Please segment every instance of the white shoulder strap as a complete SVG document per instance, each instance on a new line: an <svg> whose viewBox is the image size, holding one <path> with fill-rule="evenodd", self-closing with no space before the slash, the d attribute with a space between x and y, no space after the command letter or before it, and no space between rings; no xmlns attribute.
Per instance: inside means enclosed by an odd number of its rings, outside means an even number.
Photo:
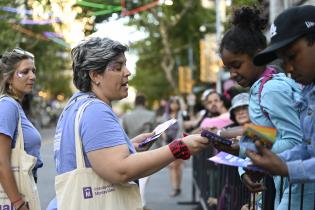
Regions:
<svg viewBox="0 0 315 210"><path fill-rule="evenodd" d="M77 112L75 119L75 142L76 154L76 158L77 168L84 168L86 167L85 164L82 147L82 143L79 132L79 123L83 114L84 111L89 104L95 100L90 100L84 103L84 104L80 106L79 110Z"/></svg>
<svg viewBox="0 0 315 210"><path fill-rule="evenodd" d="M19 118L18 119L18 131L16 141L15 148L17 149L24 150L24 142L23 133L21 121L21 117L18 105L16 104L18 111ZM0 101L3 100L4 97L8 97L10 96L2 95L0 97Z"/></svg>

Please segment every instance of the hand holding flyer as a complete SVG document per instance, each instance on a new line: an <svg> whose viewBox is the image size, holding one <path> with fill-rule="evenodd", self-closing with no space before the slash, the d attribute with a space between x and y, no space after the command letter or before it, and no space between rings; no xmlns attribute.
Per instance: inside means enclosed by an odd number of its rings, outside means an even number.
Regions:
<svg viewBox="0 0 315 210"><path fill-rule="evenodd" d="M256 125L252 124L249 124L245 126L245 131L242 138L240 142L240 146L244 147L249 150L256 152L257 152L256 147L254 143L255 141L259 141L261 144L270 149L271 149L274 142L275 142L276 136L276 129L271 127L261 126Z"/></svg>
<svg viewBox="0 0 315 210"><path fill-rule="evenodd" d="M246 169L255 171L264 172L262 173L266 172L264 170L253 165L250 159L243 159L228 153L224 152L219 152L218 154L208 159L211 161L216 163L230 166L246 168Z"/></svg>
<svg viewBox="0 0 315 210"><path fill-rule="evenodd" d="M201 135L202 137L206 137L207 138L214 143L219 143L227 146L231 146L232 142L231 140L224 138L214 133L207 130L202 130Z"/></svg>
<svg viewBox="0 0 315 210"><path fill-rule="evenodd" d="M153 131L154 135L146 139L146 140L139 144L139 147L143 147L147 144L153 141L157 140L157 138L161 136L164 131L168 129L171 125L175 124L177 121L176 119L172 119L170 120L169 120L157 126Z"/></svg>

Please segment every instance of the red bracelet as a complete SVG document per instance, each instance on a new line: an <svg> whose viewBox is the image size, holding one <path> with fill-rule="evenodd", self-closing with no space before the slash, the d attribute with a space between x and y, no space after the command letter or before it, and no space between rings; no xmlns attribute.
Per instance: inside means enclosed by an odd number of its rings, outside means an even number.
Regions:
<svg viewBox="0 0 315 210"><path fill-rule="evenodd" d="M14 205L23 199L22 198L21 196L16 200L11 202L12 205Z"/></svg>
<svg viewBox="0 0 315 210"><path fill-rule="evenodd" d="M168 145L173 155L176 159L181 159L186 160L190 158L191 154L186 144L180 139L172 141L169 145Z"/></svg>

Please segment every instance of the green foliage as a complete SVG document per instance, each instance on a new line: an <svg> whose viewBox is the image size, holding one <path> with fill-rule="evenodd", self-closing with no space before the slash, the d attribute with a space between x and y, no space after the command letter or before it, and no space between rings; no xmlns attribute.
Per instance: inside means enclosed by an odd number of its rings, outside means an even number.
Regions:
<svg viewBox="0 0 315 210"><path fill-rule="evenodd" d="M0 32L0 47L1 53L12 46L16 46L15 45L21 37L19 35L21 34L17 33L16 32L16 31L12 29L12 23L9 22L17 18L15 14L14 13L10 13L2 10L0 10L0 23L1 27ZM8 0L4 0L0 1L0 6L11 6L13 7L17 5L14 1Z"/></svg>
<svg viewBox="0 0 315 210"><path fill-rule="evenodd" d="M142 66L137 70L136 75L129 83L132 86L136 87L137 91L146 95L149 102L150 103L156 99L159 98L168 98L169 95L174 92L169 84L166 79L164 74L163 73L159 68L159 64L157 59L150 59L150 64L148 61L144 61L142 60L138 61L137 66Z"/></svg>
<svg viewBox="0 0 315 210"><path fill-rule="evenodd" d="M35 63L37 70L36 90L42 90L49 91L54 98L56 95L61 94L68 98L71 94L70 83L71 81L69 77L64 74L65 69L71 69L69 58L60 57L60 54L69 54L69 49L66 49L62 46L56 44L48 39L42 40L26 34L14 29L14 26L21 27L35 35L44 38L42 33L45 31L53 31L52 25L19 25L18 21L21 19L20 14L12 13L0 10L1 17L7 17L0 19L1 28L0 33L0 53L18 46L28 51L32 52L35 56ZM7 6L17 8L21 1L15 0L16 1L8 0L0 0L0 6ZM26 18L32 19L31 15Z"/></svg>
<svg viewBox="0 0 315 210"><path fill-rule="evenodd" d="M185 0L174 1L174 6L158 6L151 9L155 13L160 14L158 19L155 18L150 11L141 12L134 16L130 21L129 25L136 26L139 30L143 30L149 35L145 39L137 42L131 45L130 48L136 51L139 56L139 59L136 65L136 74L130 84L134 86L137 90L147 95L149 101L164 98L170 95L177 93L177 90L172 89L166 78L165 74L162 69L161 64L162 57L165 52L163 48L160 27L162 23L168 27L167 33L169 40L169 44L172 51L172 55L176 62L175 69L173 69L172 74L175 81L177 81L177 67L180 65L189 65L188 52L189 47L191 47L193 52L193 59L195 80L198 80L199 76L199 41L203 35L199 30L200 25L205 25L214 24L215 20L215 15L213 10L202 9L200 1L193 1L193 5L178 23L176 26L169 26L170 22L176 18L184 8L184 6L189 1Z"/></svg>
<svg viewBox="0 0 315 210"><path fill-rule="evenodd" d="M233 0L232 3L233 1L233 6L238 6L236 7L243 6L251 6L259 4L259 0Z"/></svg>
<svg viewBox="0 0 315 210"><path fill-rule="evenodd" d="M78 15L78 18L95 16L95 23L100 23L107 20L112 14L116 12L119 13L121 12L121 1L119 0L79 0L75 1L77 2L76 6L81 7L83 12ZM91 30L86 30L86 35L88 35L94 32L94 28Z"/></svg>

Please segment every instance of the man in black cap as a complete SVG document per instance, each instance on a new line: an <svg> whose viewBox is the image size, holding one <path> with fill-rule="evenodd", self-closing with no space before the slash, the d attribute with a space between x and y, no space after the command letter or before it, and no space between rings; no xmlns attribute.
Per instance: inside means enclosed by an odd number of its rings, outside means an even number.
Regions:
<svg viewBox="0 0 315 210"><path fill-rule="evenodd" d="M271 37L271 42L269 46L254 57L254 61L255 65L263 65L277 58L282 59L284 65L285 71L291 75L293 79L304 86L301 100L296 104L296 108L300 111L301 125L303 133L303 143L295 147L280 154L276 155L256 142L259 154L247 151L247 154L252 160L254 164L265 169L274 175L288 176L291 183L315 182L315 89L315 6L307 5L288 9L281 13L275 20L270 29Z"/></svg>

